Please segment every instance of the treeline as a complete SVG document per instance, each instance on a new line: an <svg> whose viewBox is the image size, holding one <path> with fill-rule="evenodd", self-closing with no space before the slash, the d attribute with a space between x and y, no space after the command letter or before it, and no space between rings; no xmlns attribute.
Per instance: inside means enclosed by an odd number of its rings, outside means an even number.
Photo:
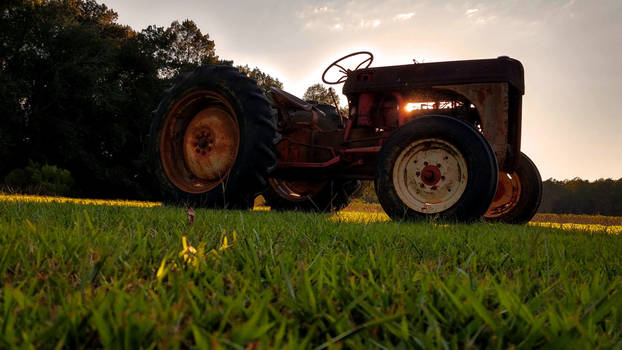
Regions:
<svg viewBox="0 0 622 350"><path fill-rule="evenodd" d="M0 184L3 189L107 198L129 198L152 199L157 192L151 179L145 147L151 120L151 112L156 106L163 91L180 75L200 65L214 63L232 65L232 61L220 59L216 54L214 42L191 21L173 22L168 28L151 26L138 31L117 22L117 14L111 9L92 0L4 0L0 5L0 168ZM257 69L246 66L238 68L257 80L262 87L281 86L280 82Z"/></svg>
<svg viewBox="0 0 622 350"><path fill-rule="evenodd" d="M614 216L622 216L622 178L617 180L607 179L600 179L592 182L576 178L574 179L561 181L550 179L543 182L543 195L542 202L539 209L539 213L559 213L582 214Z"/></svg>

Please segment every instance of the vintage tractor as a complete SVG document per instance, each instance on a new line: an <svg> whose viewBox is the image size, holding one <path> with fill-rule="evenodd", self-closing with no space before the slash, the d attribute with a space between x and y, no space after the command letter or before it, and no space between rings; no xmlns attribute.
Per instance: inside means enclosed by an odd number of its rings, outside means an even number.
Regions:
<svg viewBox="0 0 622 350"><path fill-rule="evenodd" d="M262 192L272 209L329 211L344 208L363 180L373 180L376 193L383 209L393 220L437 218L444 221L470 222L482 218L493 221L522 224L530 220L540 204L542 188L539 172L531 160L520 151L521 133L521 108L524 89L523 67L519 61L504 56L492 59L412 64L370 68L374 56L368 52L356 52L333 62L324 72L322 79L327 85L344 83L343 94L348 98L349 114L343 116L335 106L302 100L275 87L266 95L253 80L229 66L204 66L187 75L166 92L153 117L150 144L155 175L167 201L192 205L225 208L251 208L255 197ZM358 63L348 69L343 66L354 61Z"/></svg>

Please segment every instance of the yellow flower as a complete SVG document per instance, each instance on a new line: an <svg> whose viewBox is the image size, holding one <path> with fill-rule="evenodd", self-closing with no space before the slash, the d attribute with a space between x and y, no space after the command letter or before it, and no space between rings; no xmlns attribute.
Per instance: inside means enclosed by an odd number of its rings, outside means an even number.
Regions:
<svg viewBox="0 0 622 350"><path fill-rule="evenodd" d="M180 251L179 256L183 256L183 259L185 263L195 266L195 267L198 266L199 261L198 263L197 251L195 248L188 244L186 236L182 236L182 244L183 248L181 252Z"/></svg>
<svg viewBox="0 0 622 350"><path fill-rule="evenodd" d="M224 235L223 241L220 248L218 249L221 251L225 249L227 249L231 246L228 243L227 237L225 236Z"/></svg>
<svg viewBox="0 0 622 350"><path fill-rule="evenodd" d="M234 242L237 241L237 235L236 231L233 231L232 234L232 240L231 244L228 243L228 239L225 233L225 236L224 234L223 241L220 248L219 247L219 251L221 251L229 248L232 247Z"/></svg>

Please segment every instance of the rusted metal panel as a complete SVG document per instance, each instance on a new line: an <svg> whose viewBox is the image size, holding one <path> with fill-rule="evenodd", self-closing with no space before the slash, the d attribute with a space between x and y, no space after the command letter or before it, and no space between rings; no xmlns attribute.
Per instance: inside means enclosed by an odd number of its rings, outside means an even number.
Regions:
<svg viewBox="0 0 622 350"><path fill-rule="evenodd" d="M500 169L510 172L515 168L516 155L520 153L520 107L524 86L523 67L519 61L506 57L494 59L427 63L361 69L349 72L343 89L350 105L350 117L345 124L334 130L319 127L325 115L317 113L306 102L277 90L271 91L279 111L279 132L284 136L277 148L280 169L300 167L296 175L305 176L304 168L326 167L341 171L342 175L371 176L376 153L390 134L409 120L426 113L405 108L406 104L430 102L435 106L434 113L443 114L448 113L452 116L481 127L483 133L496 155ZM442 104L450 103L448 109ZM338 155L340 160L335 164Z"/></svg>
<svg viewBox="0 0 622 350"><path fill-rule="evenodd" d="M343 87L343 93L348 96L361 93L381 92L389 90L394 91L428 87L434 85L453 85L479 83L507 82L519 90L522 95L524 91L524 71L521 63L517 60L504 56L494 59L470 60L427 63L380 67L362 69L351 72Z"/></svg>
<svg viewBox="0 0 622 350"><path fill-rule="evenodd" d="M210 107L203 110L196 115L189 124L185 132L183 144L185 163L189 170L198 178L210 181L216 181L222 178L233 165L237 156L239 140L239 133L236 121L232 117L227 111L217 107Z"/></svg>
<svg viewBox="0 0 622 350"><path fill-rule="evenodd" d="M508 114L509 108L508 89L508 83L482 83L478 84L450 85L434 86L435 89L443 89L453 91L466 97L476 107L481 119L481 125L483 133L491 145L496 155L500 168L506 159L508 134Z"/></svg>

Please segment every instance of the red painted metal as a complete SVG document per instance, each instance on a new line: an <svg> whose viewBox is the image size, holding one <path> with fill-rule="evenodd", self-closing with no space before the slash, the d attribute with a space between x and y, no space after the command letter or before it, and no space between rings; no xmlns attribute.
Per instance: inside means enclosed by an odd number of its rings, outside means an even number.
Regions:
<svg viewBox="0 0 622 350"><path fill-rule="evenodd" d="M382 146L372 146L368 147L364 147L356 148L344 149L343 152L346 153L376 153L380 151L381 147Z"/></svg>
<svg viewBox="0 0 622 350"><path fill-rule="evenodd" d="M364 68L360 65L352 71L336 65L346 75L343 93L348 97L349 117L344 119L336 110L337 127L331 127L330 117L321 112L311 104L277 89L272 90L274 106L278 111L278 130L283 138L277 146L278 168L273 175L287 174L289 180L308 178L313 174L327 178L373 178L377 155L385 141L394 131L414 118L426 115L448 115L465 121L481 131L491 145L496 154L500 169L508 173L513 172L520 149L521 98L524 93L523 68L519 61L506 57L494 59L428 63L384 67ZM432 187L442 176L442 170L431 166L422 170L421 179ZM430 107L406 110L407 103L422 104Z"/></svg>
<svg viewBox="0 0 622 350"><path fill-rule="evenodd" d="M356 115L357 121L357 126L371 126L372 122L371 114L372 110L372 105L374 101L374 94L367 94L365 93L360 95L359 99L358 110L358 114Z"/></svg>
<svg viewBox="0 0 622 350"><path fill-rule="evenodd" d="M436 185L440 180L441 178L441 173L440 169L436 166L430 165L426 165L421 171L420 175L422 180L425 185L432 186Z"/></svg>
<svg viewBox="0 0 622 350"><path fill-rule="evenodd" d="M342 159L338 156L326 162L321 163L301 162L280 162L278 163L278 167L282 168L291 167L302 167L313 168L328 167L332 165L336 164Z"/></svg>

